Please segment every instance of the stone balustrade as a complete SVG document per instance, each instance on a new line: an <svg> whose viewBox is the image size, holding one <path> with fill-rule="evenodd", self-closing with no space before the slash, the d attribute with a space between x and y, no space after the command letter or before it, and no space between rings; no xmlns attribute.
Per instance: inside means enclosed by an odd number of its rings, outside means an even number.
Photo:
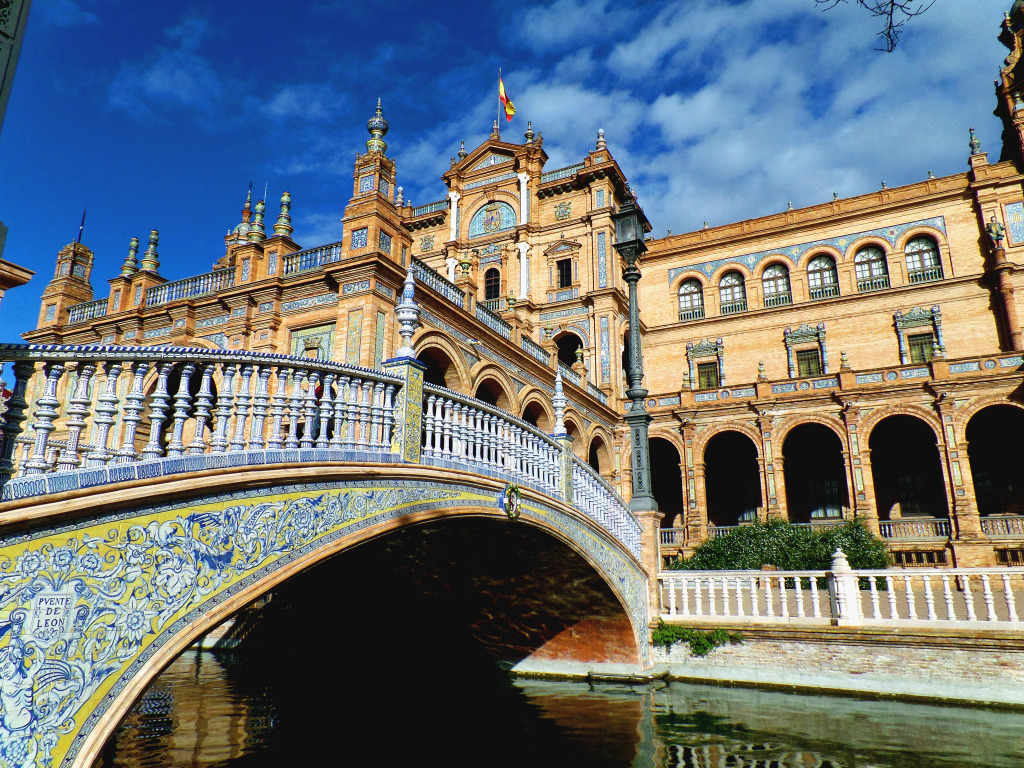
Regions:
<svg viewBox="0 0 1024 768"><path fill-rule="evenodd" d="M69 311L68 324L74 324L106 316L108 308L108 299L105 298L97 300L78 304L69 307Z"/></svg>
<svg viewBox="0 0 1024 768"><path fill-rule="evenodd" d="M844 562L827 571L671 571L658 574L662 619L674 621L716 622L726 624L768 624L915 627L951 627L1019 630L1024 627L1017 614L1016 601L1024 596L1024 570L1009 568L915 568L911 570L861 570L849 568Z"/></svg>
<svg viewBox="0 0 1024 768"><path fill-rule="evenodd" d="M995 537L1001 537L1024 536L1024 517L1018 516L987 516L981 518L981 525L983 533L988 536Z"/></svg>
<svg viewBox="0 0 1024 768"><path fill-rule="evenodd" d="M879 521L880 535L884 538L915 539L944 539L950 537L950 520L939 518L924 518L920 519L906 518L901 520L887 521Z"/></svg>
<svg viewBox="0 0 1024 768"><path fill-rule="evenodd" d="M145 303L147 307L157 306L183 299L197 297L214 293L220 290L232 287L234 283L235 273L234 268L226 268L149 288L145 291Z"/></svg>
<svg viewBox="0 0 1024 768"><path fill-rule="evenodd" d="M625 503L608 483L591 467L574 454L571 458L572 464L573 505L585 513L622 542L639 558L640 552L642 528Z"/></svg>
<svg viewBox="0 0 1024 768"><path fill-rule="evenodd" d="M416 281L428 287L452 303L460 308L465 308L465 294L459 288L426 264L416 258L412 258L411 263Z"/></svg>
<svg viewBox="0 0 1024 768"><path fill-rule="evenodd" d="M341 261L343 257L342 243L338 242L285 255L283 259L283 275L289 275L309 271L325 265Z"/></svg>

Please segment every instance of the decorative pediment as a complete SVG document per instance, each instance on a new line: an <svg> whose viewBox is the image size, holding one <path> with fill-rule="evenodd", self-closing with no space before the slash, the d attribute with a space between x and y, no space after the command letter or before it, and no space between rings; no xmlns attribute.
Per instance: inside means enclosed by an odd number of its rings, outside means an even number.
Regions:
<svg viewBox="0 0 1024 768"><path fill-rule="evenodd" d="M560 257L564 255L572 255L573 252L577 251L582 247L581 243L564 239L559 239L546 248L544 252L546 256L553 257Z"/></svg>
<svg viewBox="0 0 1024 768"><path fill-rule="evenodd" d="M790 327L785 328L784 333L784 340L787 346L791 346L795 344L810 343L817 343L825 337L825 325L823 322L813 326L807 323L803 323L795 331Z"/></svg>
<svg viewBox="0 0 1024 768"><path fill-rule="evenodd" d="M494 153L490 153L483 158L480 162L472 166L472 170L477 170L512 162L513 158L509 156Z"/></svg>
<svg viewBox="0 0 1024 768"><path fill-rule="evenodd" d="M713 341L712 340L704 339L697 343L691 341L686 343L686 353L688 358L691 359L702 357L716 357L722 354L724 347L723 338L718 338Z"/></svg>
<svg viewBox="0 0 1024 768"><path fill-rule="evenodd" d="M914 327L927 326L931 326L940 320L941 314L940 308L937 304L929 310L925 310L919 307L915 307L906 313L904 313L900 310L894 313L894 320L898 328L902 329Z"/></svg>

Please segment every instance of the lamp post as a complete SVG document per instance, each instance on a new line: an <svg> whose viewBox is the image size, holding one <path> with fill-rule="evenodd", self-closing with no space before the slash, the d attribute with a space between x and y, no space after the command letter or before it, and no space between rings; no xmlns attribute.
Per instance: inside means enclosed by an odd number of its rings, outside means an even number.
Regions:
<svg viewBox="0 0 1024 768"><path fill-rule="evenodd" d="M626 394L631 399L631 407L625 419L630 428L632 483L631 510L636 512L657 510L657 503L651 491L648 427L651 420L645 408L645 401L648 391L642 387L643 372L637 287L641 274L636 261L647 249L644 243L644 223L646 219L627 186L626 200L612 217L615 227L616 241L613 246L625 262L624 276L629 292L629 349L627 375L629 387Z"/></svg>

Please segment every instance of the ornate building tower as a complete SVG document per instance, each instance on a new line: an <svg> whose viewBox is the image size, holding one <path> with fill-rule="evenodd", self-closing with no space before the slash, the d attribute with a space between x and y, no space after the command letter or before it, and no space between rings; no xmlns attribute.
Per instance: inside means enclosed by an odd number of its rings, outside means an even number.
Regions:
<svg viewBox="0 0 1024 768"><path fill-rule="evenodd" d="M1013 160L1019 169L1024 161L1024 65L1021 54L1024 49L1024 0L1016 0L1010 10L1005 16L999 39L1010 51L1000 70L1000 78L995 81L997 104L994 114L1002 120L1003 124L1001 161Z"/></svg>

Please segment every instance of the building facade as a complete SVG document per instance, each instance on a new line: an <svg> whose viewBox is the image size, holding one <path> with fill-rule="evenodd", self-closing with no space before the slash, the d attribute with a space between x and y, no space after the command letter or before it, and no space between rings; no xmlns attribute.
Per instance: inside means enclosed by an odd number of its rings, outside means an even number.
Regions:
<svg viewBox="0 0 1024 768"><path fill-rule="evenodd" d="M1024 563L1024 404L1024 349L1017 294L1024 284L1024 83L1018 82L1024 11L1019 1L1004 22L1001 38L1011 50L997 84L997 110L1005 125L1001 158L992 163L971 132L966 172L806 208L648 241L640 289L654 489L663 519L662 556L667 559L732 526L775 517L817 527L856 517L885 538L899 565ZM437 201L414 206L404 198L385 139L388 127L379 103L364 153L357 154L341 242L304 250L291 238L290 197L286 191L271 226L264 201L248 201L210 273L170 283L159 275L159 233L151 232L144 252L133 238L121 271L98 299L92 291L92 252L79 242L62 248L30 342L74 344L150 344L272 351L376 367L400 345L394 314L406 270L417 276L422 326L413 341L429 382L474 395L544 429L553 429L553 376L560 370L572 402L565 422L575 450L626 496L630 495L623 346L628 326L627 296L610 217L631 192L602 131L590 153L571 166L548 170L542 138L529 127L521 142L509 142L497 129L473 151L462 149L441 177Z"/></svg>

